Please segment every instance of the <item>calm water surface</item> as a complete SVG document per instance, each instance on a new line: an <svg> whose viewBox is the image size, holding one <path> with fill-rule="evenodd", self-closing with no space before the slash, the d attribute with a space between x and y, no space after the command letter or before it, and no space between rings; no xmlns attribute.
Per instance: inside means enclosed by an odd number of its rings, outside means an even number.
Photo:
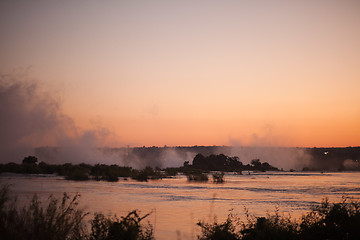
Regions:
<svg viewBox="0 0 360 240"><path fill-rule="evenodd" d="M250 213L257 215L264 215L268 212L273 212L276 207L285 214L291 213L292 217L298 217L309 210L311 206L320 202L324 197L328 197L330 201L339 201L344 194L356 200L360 200L360 172L322 173L310 173L268 172L239 175L225 174L225 184L215 184L210 181L206 183L189 183L184 175L175 178L144 182L139 182L131 180L124 180L114 183L91 181L79 182L65 180L61 177L53 175L27 175L5 174L0 175L0 184L11 184L12 194L17 195L19 204L29 202L35 192L44 202L50 194L60 197L64 191L70 194L81 193L81 204L88 211L92 213L99 212L109 215L124 216L131 210L138 209L143 214L153 211L148 220L155 226L155 239L195 239L200 229L195 225L199 220L212 221L215 215L220 222L225 219L230 209L244 219L244 206L248 209Z"/></svg>

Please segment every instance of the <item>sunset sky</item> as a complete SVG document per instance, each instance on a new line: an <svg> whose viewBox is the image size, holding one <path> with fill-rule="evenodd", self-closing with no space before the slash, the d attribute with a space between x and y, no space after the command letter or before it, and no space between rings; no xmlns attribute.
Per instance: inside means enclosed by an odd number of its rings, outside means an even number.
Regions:
<svg viewBox="0 0 360 240"><path fill-rule="evenodd" d="M27 76L38 80L43 88L60 101L62 111L74 120L79 129L88 129L95 125L105 127L116 136L118 146L240 145L289 146L360 146L360 0L259 1L255 0L208 1L97 1L0 1L0 74L25 72Z"/></svg>

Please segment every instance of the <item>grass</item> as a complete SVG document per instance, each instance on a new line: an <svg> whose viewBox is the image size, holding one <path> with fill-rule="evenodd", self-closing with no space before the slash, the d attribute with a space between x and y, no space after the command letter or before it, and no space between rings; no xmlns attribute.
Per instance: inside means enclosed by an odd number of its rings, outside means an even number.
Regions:
<svg viewBox="0 0 360 240"><path fill-rule="evenodd" d="M240 221L240 219L230 214L224 222L220 223L216 221L210 223L198 222L202 232L198 239L203 240L237 239L246 240L262 240L264 239L271 240L351 240L360 239L360 203L352 201L348 198L343 197L342 201L335 203L329 203L326 198L319 205L314 207L299 219L292 219L279 214L278 209L274 214L269 214L265 217L257 217L246 213L246 221Z"/></svg>
<svg viewBox="0 0 360 240"><path fill-rule="evenodd" d="M87 213L78 207L79 199L79 195L77 194L71 198L66 194L59 200L52 196L49 197L47 206L44 207L35 194L29 205L19 209L16 207L15 200L11 201L9 197L9 191L8 187L3 187L0 191L0 235L2 239L18 239L39 240L46 239L51 240L70 239L85 239L87 235L84 219Z"/></svg>
<svg viewBox="0 0 360 240"><path fill-rule="evenodd" d="M151 224L143 225L140 223L151 214L147 214L141 217L137 211L132 211L126 216L121 217L120 219L115 217L106 217L100 213L95 214L94 218L91 222L91 231L90 240L97 240L101 239L108 240L116 239L137 240L150 240L154 239L153 232L153 228Z"/></svg>
<svg viewBox="0 0 360 240"><path fill-rule="evenodd" d="M50 196L46 203L42 203L35 195L29 204L21 208L16 207L16 200L9 198L9 187L1 187L0 192L0 237L4 240L97 240L113 240L117 239L136 240L154 240L154 234L153 227L149 222L144 224L144 220L151 214L140 215L137 211L131 211L125 216L119 217L106 217L100 213L96 213L90 222L91 230L87 228L85 217L89 214L79 207L80 196L76 194L72 198L65 193L61 199ZM356 202L344 196L341 202L331 203L326 199L306 213L299 219L292 219L279 214L278 210L272 214L268 214L264 217L256 217L246 212L245 222L230 213L224 222L209 222L200 221L196 224L201 230L201 234L196 237L200 240L277 240L291 239L296 240L351 240L360 239L360 202Z"/></svg>
<svg viewBox="0 0 360 240"><path fill-rule="evenodd" d="M140 240L153 240L153 232L151 224L143 225L142 222L149 214L141 217L137 211L132 211L126 217L116 218L106 218L101 214L95 214L93 220L91 220L91 232L88 231L86 217L89 214L79 207L80 194L77 194L70 198L65 192L61 199L50 196L46 204L42 203L35 194L30 203L22 208L17 208L15 199L9 199L9 187L2 187L0 191L0 238L3 240L113 240L117 239Z"/></svg>

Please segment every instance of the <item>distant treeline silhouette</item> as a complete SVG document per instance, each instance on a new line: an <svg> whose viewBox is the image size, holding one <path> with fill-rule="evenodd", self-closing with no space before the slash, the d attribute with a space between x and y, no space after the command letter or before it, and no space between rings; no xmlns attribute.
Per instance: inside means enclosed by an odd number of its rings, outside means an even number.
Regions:
<svg viewBox="0 0 360 240"><path fill-rule="evenodd" d="M242 147L220 146L199 146L155 147L157 146L145 147L114 148L99 148L98 150L109 155L114 154L120 156L128 162L136 161L140 159L146 165L154 167L163 167L164 154L168 151L176 153L177 158L186 161L189 155L195 156L197 154L201 154L204 156L208 156L220 153L227 155L230 155L234 152L245 152L252 153L267 152L271 158L277 159L277 154L286 153L299 153L298 156L304 170L310 170L317 171L328 170L332 171L337 170L349 170L349 166L346 165L346 160L357 160L357 166L352 166L350 170L360 170L360 147L334 147L324 148L278 147L266 147L252 146ZM35 149L35 155L47 161L49 161L46 156L51 156L52 151L55 155L57 151L57 148L41 147ZM254 154L254 159L259 158L264 158L260 155ZM303 161L302 156L306 156L306 161ZM246 161L250 161L252 159L246 159Z"/></svg>
<svg viewBox="0 0 360 240"><path fill-rule="evenodd" d="M188 154L191 153L195 156L197 154L201 154L205 156L215 155L219 153L222 153L226 155L231 155L234 150L241 152L241 151L248 152L268 152L273 158L277 158L276 154L295 152L301 152L298 157L306 156L306 161L299 160L306 171L318 171L327 170L331 171L352 170L360 170L360 147L330 147L326 148L316 147L311 148L293 147L268 147L252 146L242 147L220 146L198 146L156 147L151 147L118 148L109 148L102 150L109 153L124 152L128 153L128 160L137 159L146 159L148 163L161 163L162 153L165 151L170 150L176 152L179 157L185 159ZM346 164L346 160L358 161L355 165L350 168ZM262 157L260 156L254 156L254 159ZM270 150L274 148L274 152Z"/></svg>
<svg viewBox="0 0 360 240"><path fill-rule="evenodd" d="M3 240L109 240L119 239L134 240L154 240L154 228L150 222L144 223L144 219L152 213L141 216L138 211L131 211L125 216L119 218L113 217L106 217L101 213L95 213L90 221L85 220L89 213L79 207L79 194L69 197L65 192L62 199L58 199L52 196L48 198L47 203L41 203L35 194L30 203L21 208L16 205L16 200L10 198L8 186L0 188L0 235ZM330 204L326 198L320 205L313 207L310 212L306 213L299 220L283 216L277 211L264 217L257 217L245 212L245 222L230 213L224 222L217 222L216 218L211 224L200 220L197 224L201 230L201 234L196 237L200 240L323 240L355 240L360 239L360 203L344 197L341 202ZM91 224L91 228L87 228L86 222Z"/></svg>
<svg viewBox="0 0 360 240"><path fill-rule="evenodd" d="M100 164L92 165L83 163L74 165L70 163L55 165L42 162L38 163L38 159L34 156L28 156L23 159L22 164L11 163L5 164L0 164L0 172L8 172L28 174L57 174L69 180L91 180L118 181L119 178L130 178L141 181L146 181L150 179L158 179L175 176L180 172L188 176L189 181L209 181L206 172L211 171L221 171L219 172L229 171L241 173L243 170L256 171L278 171L278 168L271 166L268 162L261 163L259 159L252 160L250 164L244 165L240 162L238 157L229 157L223 154L215 155L213 154L206 157L201 154L197 154L194 158L192 165L185 161L182 167L174 168L168 168L162 169L158 168L146 167L141 170L133 169L132 167ZM224 182L223 174L213 174L214 183Z"/></svg>
<svg viewBox="0 0 360 240"><path fill-rule="evenodd" d="M155 170L150 167L146 167L145 169L141 170L134 169L130 167L125 166L111 165L100 164L92 165L83 163L79 164L73 164L69 163L56 165L43 162L38 163L34 162L30 163L25 160L30 158L34 159L36 157L30 156L25 158L23 162L22 164L11 163L5 164L0 164L0 172L7 172L27 174L57 174L64 177L69 180L76 180L80 181L87 180L94 180L101 181L99 180L110 181L118 181L118 177L128 178L132 178L145 181L148 179L157 179L161 177L160 170Z"/></svg>
<svg viewBox="0 0 360 240"><path fill-rule="evenodd" d="M234 171L241 171L245 170L254 171L278 171L279 169L270 165L270 164L266 162L262 163L261 164L260 159L253 159L249 164L245 165L240 161L238 157L230 157L223 154L216 155L212 154L206 157L201 154L197 154L194 158L193 162L192 167L203 170L212 171L225 171L229 172Z"/></svg>

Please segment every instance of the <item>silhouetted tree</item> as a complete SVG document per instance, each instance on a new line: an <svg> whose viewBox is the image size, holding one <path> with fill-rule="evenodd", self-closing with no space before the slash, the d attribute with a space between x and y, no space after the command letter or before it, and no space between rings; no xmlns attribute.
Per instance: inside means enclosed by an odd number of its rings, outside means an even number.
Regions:
<svg viewBox="0 0 360 240"><path fill-rule="evenodd" d="M29 157L25 157L22 161L23 164L34 164L39 160L34 156L27 156Z"/></svg>
<svg viewBox="0 0 360 240"><path fill-rule="evenodd" d="M194 157L193 162L193 166L197 168L203 168L205 167L206 169L206 161L205 157L201 154L198 154Z"/></svg>
<svg viewBox="0 0 360 240"><path fill-rule="evenodd" d="M216 155L212 154L210 156L206 157L205 157L201 154L197 154L194 159L193 162L193 167L198 169L214 171L235 171L240 169L240 168L244 165L240 162L238 157L229 157L223 154Z"/></svg>
<svg viewBox="0 0 360 240"><path fill-rule="evenodd" d="M261 165L260 159L253 159L252 161L251 159L251 164L256 168L260 168L262 164Z"/></svg>

